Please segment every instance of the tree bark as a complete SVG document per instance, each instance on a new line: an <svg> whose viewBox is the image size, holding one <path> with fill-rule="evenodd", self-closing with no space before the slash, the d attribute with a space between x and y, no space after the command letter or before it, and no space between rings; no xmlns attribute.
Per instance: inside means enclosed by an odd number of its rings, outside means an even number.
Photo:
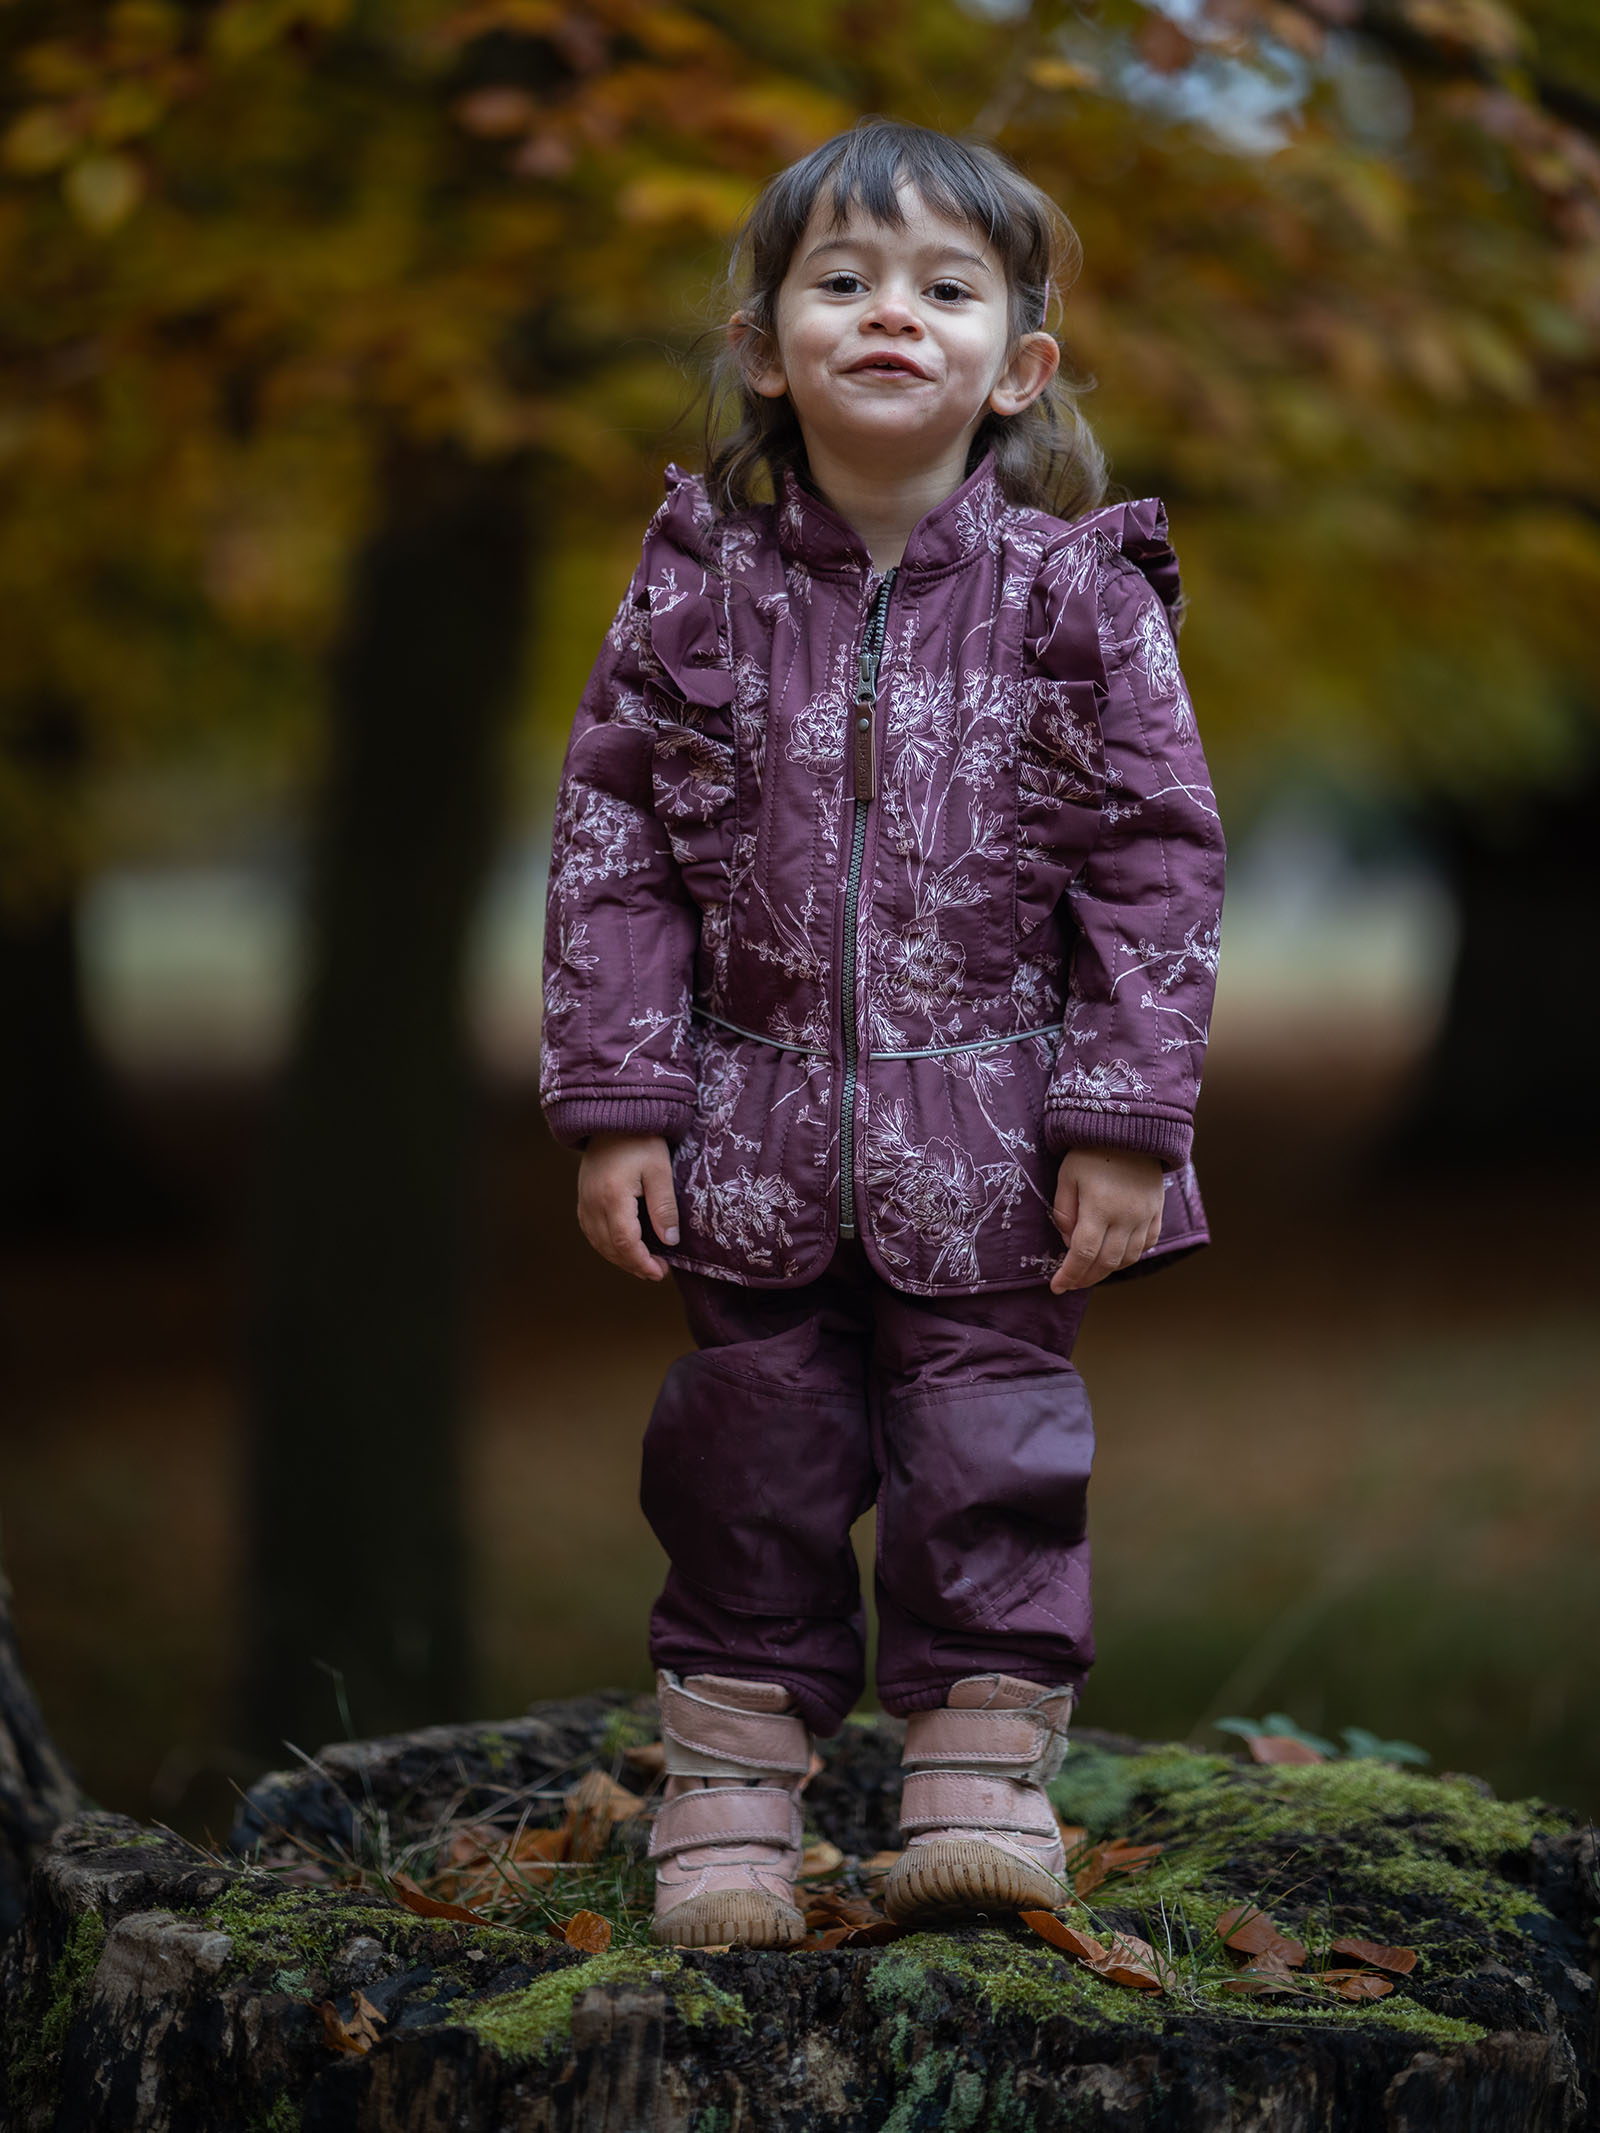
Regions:
<svg viewBox="0 0 1600 2133"><path fill-rule="evenodd" d="M620 1950L591 1960L533 1930L417 1916L363 1890L287 1886L278 1875L101 1813L61 1829L37 1872L28 1919L0 1965L0 2119L12 2133L186 2133L190 2126L260 2127L264 2133L430 2133L460 2125L536 2133L808 2133L825 2124L847 2133L1238 2133L1251 2126L1326 2133L1570 2133L1600 2124L1594 2013L1595 1836L1581 1827L1542 1837L1496 1866L1517 1921L1491 1929L1451 1914L1449 1864L1440 1856L1421 1969L1384 2002L1391 2020L1357 2009L1264 2019L1258 2008L1128 1992L1094 2005L1072 1991L1069 1962L1008 1920L923 1934L887 1946L787 1952ZM620 1697L547 1704L496 1727L443 1728L324 1751L317 1770L273 1774L253 1788L231 1841L270 1858L286 1827L327 1846L364 1821L398 1847L425 1835L442 1807L514 1824L559 1815L561 1790L597 1762L644 1786L614 1755ZM846 1726L808 1795L808 1820L840 1848L894 1839L899 1743L892 1725ZM1385 1806L1353 1804L1341 1842L1280 1836L1274 1858L1281 1901L1337 1910L1344 1863L1365 1840L1385 1842ZM338 2050L322 2004L348 2026L362 2013L357 1994L378 2016L369 2050ZM1010 1993L987 1991L982 1961L1010 1951ZM1480 2035L1428 2032L1433 2011L1472 2020ZM618 1828L636 1870L645 1832L637 1817ZM543 2010L535 2027L508 2027L507 2003Z"/></svg>
<svg viewBox="0 0 1600 2133"><path fill-rule="evenodd" d="M1505 817L1494 820L1460 810L1434 815L1434 839L1456 899L1461 938L1444 1020L1412 1112L1400 1134L1400 1153L1424 1160L1459 1160L1465 1151L1482 1149L1593 1161L1593 1141L1583 1123L1593 1106L1596 1061L1600 1056L1600 996L1585 975L1589 945L1600 932L1600 771L1592 771L1563 795L1519 799Z"/></svg>
<svg viewBox="0 0 1600 2133"><path fill-rule="evenodd" d="M22 1664L15 1633L9 1581L0 1569L0 1942L9 1937L23 1915L29 1874L34 1861L58 1825L82 1812L85 1803L75 1778L50 1737Z"/></svg>
<svg viewBox="0 0 1600 2133"><path fill-rule="evenodd" d="M524 639L532 521L528 462L475 463L452 445L391 444L382 461L377 525L357 568L346 629L332 664L331 752L312 868L309 981L273 1154L247 1428L242 1733L249 1747L274 1759L337 1728L328 1667L342 1673L354 1724L369 1733L466 1713L471 1703L457 1435L460 1392L468 1065L462 994L467 934L491 853L495 790Z"/></svg>

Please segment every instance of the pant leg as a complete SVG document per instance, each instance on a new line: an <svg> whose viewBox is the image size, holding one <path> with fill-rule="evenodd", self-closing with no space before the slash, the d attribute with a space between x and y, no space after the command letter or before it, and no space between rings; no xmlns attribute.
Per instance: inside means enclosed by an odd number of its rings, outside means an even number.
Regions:
<svg viewBox="0 0 1600 2133"><path fill-rule="evenodd" d="M1084 1291L1058 1298L1038 1288L924 1299L883 1288L877 1293L873 1392L880 1485L878 1504L879 1693L886 1708L902 1714L938 1705L961 1675L994 1670L1049 1684L1081 1685L1093 1661L1087 1495L1093 1451L1092 1417L1082 1380L1069 1359L1088 1300Z"/></svg>
<svg viewBox="0 0 1600 2133"><path fill-rule="evenodd" d="M672 1565L651 1617L651 1660L678 1673L710 1672L783 1684L813 1731L835 1732L864 1685L865 1618L849 1531L876 1493L866 1381L871 1312L860 1276L848 1259L800 1290L760 1290L682 1272L676 1275L698 1351L673 1363L657 1400L644 1440L641 1504Z"/></svg>

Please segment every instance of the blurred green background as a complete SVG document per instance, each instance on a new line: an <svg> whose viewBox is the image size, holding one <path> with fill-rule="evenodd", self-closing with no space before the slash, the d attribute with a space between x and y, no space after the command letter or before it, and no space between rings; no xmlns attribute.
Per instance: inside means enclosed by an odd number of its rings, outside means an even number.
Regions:
<svg viewBox="0 0 1600 2133"><path fill-rule="evenodd" d="M0 589L0 1547L23 1658L57 1741L104 1804L221 1835L235 1786L344 1730L371 1731L515 1711L537 1696L648 1680L643 1619L661 1564L634 1502L637 1442L661 1369L686 1342L675 1304L589 1259L572 1218L574 1160L548 1142L534 1100L545 819L567 720L672 455L695 460L694 397L733 225L765 175L869 110L992 138L1063 202L1085 247L1060 323L1121 494L1166 497L1191 599L1182 643L1234 852L1199 1156L1218 1241L1201 1259L1095 1300L1080 1353L1102 1430L1094 1509L1102 1652L1085 1719L1153 1736L1279 1708L1319 1731L1362 1724L1513 1789L1600 1808L1594 1151L1600 777L1600 29L1586 0L1142 0L658 6L646 0L224 0L206 9L14 0L0 15Z"/></svg>

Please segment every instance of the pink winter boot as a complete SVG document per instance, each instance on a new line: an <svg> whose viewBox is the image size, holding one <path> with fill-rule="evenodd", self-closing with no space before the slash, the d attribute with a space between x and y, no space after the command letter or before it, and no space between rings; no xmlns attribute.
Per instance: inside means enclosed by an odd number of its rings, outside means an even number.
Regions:
<svg viewBox="0 0 1600 2133"><path fill-rule="evenodd" d="M905 1768L901 1821L908 1845L891 1871L883 1900L890 1917L901 1923L1030 1908L1055 1909L1069 1892L1059 1826L1042 1786L1062 1765L1074 1693L1070 1688L1051 1689L1001 1673L966 1677L951 1687L945 1707L916 1713L909 1718L901 1765Z"/></svg>
<svg viewBox="0 0 1600 2133"><path fill-rule="evenodd" d="M788 1946L802 1938L806 1927L794 1894L802 1853L802 1822L796 1796L811 1770L811 1743L804 1722L789 1711L790 1697L779 1685L706 1675L691 1675L682 1682L665 1670L657 1676L668 1784L649 1847L657 1866L653 1937L660 1943L701 1947L735 1941L754 1947Z"/></svg>

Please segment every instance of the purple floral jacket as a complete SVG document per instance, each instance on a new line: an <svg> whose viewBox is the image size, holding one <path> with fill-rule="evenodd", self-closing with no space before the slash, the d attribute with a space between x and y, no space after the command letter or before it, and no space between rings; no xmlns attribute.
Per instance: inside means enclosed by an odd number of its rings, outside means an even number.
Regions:
<svg viewBox="0 0 1600 2133"><path fill-rule="evenodd" d="M1157 502L1111 506L1073 524L1006 503L988 461L917 525L898 569L879 577L855 531L791 477L781 503L716 519L700 481L676 468L576 717L559 791L549 887L541 1093L551 1130L569 1146L600 1130L661 1134L673 1145L682 1240L670 1263L750 1285L794 1286L821 1274L840 1236L856 1235L886 1281L918 1294L1026 1286L1049 1276L1065 1249L1049 1215L1061 1153L1086 1146L1150 1152L1166 1169L1166 1213L1155 1256L1189 1249L1207 1238L1188 1153L1218 953L1224 841L1169 622L1179 580Z"/></svg>

